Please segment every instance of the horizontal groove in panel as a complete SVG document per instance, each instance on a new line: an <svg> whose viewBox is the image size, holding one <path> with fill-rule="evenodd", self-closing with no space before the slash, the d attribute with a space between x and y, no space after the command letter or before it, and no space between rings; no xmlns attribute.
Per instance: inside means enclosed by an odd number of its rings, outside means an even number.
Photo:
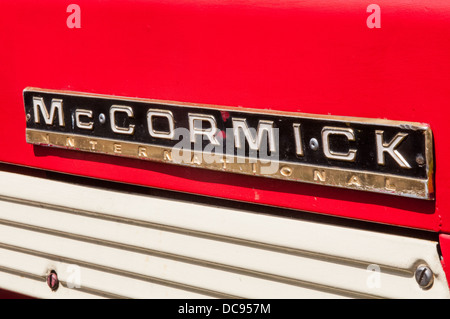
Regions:
<svg viewBox="0 0 450 319"><path fill-rule="evenodd" d="M99 282L99 276L103 281L107 280L109 284L107 285L110 290L120 290L121 294L129 298L181 298L186 299L203 298L211 298L207 295L203 295L175 289L159 286L157 292L153 290L154 285L143 280L135 280L135 278L117 275L86 267L80 267L83 280L80 286L84 286L86 282L90 287L89 289L95 288L95 290L100 291L102 286ZM75 264L53 260L54 256L46 256L48 258L38 257L32 252L25 253L16 251L15 247L0 248L0 257L10 257L8 264L14 264L18 255L23 259L29 260L28 267L21 266L21 272L24 273L23 267L28 271L36 271L36 264L41 264L46 269L55 269L58 274L64 274L64 270L69 266L73 266ZM317 292L306 289L300 289L286 285L282 286L278 286L279 298L286 298L286 295L307 298L315 297L320 298L343 298L338 295L331 294L326 292ZM5 263L5 259L0 259L0 270ZM39 278L45 284L41 276L33 274L32 276ZM67 281L67 274L60 279ZM230 296L222 296L222 298L230 298ZM139 289L139 286L144 286L144 289Z"/></svg>
<svg viewBox="0 0 450 319"><path fill-rule="evenodd" d="M242 240L237 242L233 239L218 237L209 238L195 232L169 231L162 229L155 229L149 225L142 227L80 216L57 211L12 204L0 200L0 219L36 226L61 232L71 238L70 234L98 239L106 244L115 242L121 244L174 254L221 264L228 264L232 265L241 262L248 254L252 254L252 259L247 261L258 264L258 257L262 251L264 255L259 258L267 259L271 254L275 257L306 256L312 259L316 259L334 263L367 267L368 261L350 260L343 260L337 256L321 256L315 253L310 253L297 250L255 243ZM391 270L409 274L412 272L407 269L397 269ZM225 257L235 253L236 258L232 259ZM178 244L183 241L183 248ZM14 214L6 213L14 210ZM236 264L237 268L243 265ZM386 265L381 265L386 268Z"/></svg>
<svg viewBox="0 0 450 319"><path fill-rule="evenodd" d="M214 291L196 287L189 286L185 284L173 282L167 280L149 276L141 273L137 273L118 268L114 268L104 264L97 264L79 259L75 259L42 251L33 250L26 248L5 244L0 242L0 248L3 249L39 257L47 259L50 262L63 262L68 264L80 266L102 272L131 278L163 286L172 287L176 289L187 291L186 297L191 293L200 294L211 297L218 298L236 298L236 296L221 293ZM15 266L19 268L21 266ZM80 248L84 249L85 247Z"/></svg>
<svg viewBox="0 0 450 319"><path fill-rule="evenodd" d="M11 178L11 173L0 172L0 196L20 197L25 200L39 202L45 205L55 205L68 211L79 210L83 212L92 212L124 218L132 221L141 221L203 233L271 245L277 247L282 247L349 260L361 260L393 267L407 269L414 261L407 255L399 252L409 250L404 247L409 244L415 251L422 245L424 250L429 250L429 241L405 242L404 238L394 235L380 234L354 229L320 224L226 209L183 202L174 201L148 196L115 192L59 182L50 181L14 174L10 183L1 178ZM377 250L369 250L365 248L373 244L373 237L378 237L389 243L383 251ZM391 257L386 261L386 254Z"/></svg>
<svg viewBox="0 0 450 319"><path fill-rule="evenodd" d="M286 247L276 246L259 242L248 241L244 239L228 237L161 225L157 225L146 222L130 220L101 214L76 211L58 210L54 207L44 209L26 205L19 205L13 201L0 200L0 219L56 230L69 234L79 235L103 240L105 245L112 242L188 257L195 259L200 259L216 263L248 268L248 266L236 265L236 262L240 262L248 255L249 251L243 252L243 256L232 259L226 258L223 252L231 249L235 255L244 249L257 252L263 250L267 251L266 255L261 258L267 259L269 254L283 254L304 257L356 267L366 267L374 261L349 259L334 255L327 255ZM403 275L407 275L412 273L411 267L415 261L411 261L407 268L394 267L378 263L385 269L393 273L397 272ZM257 258L253 255L252 262L258 264ZM177 243L182 241L185 245L182 249ZM397 255L403 253L403 249L396 252ZM13 210L14 214L6 213ZM263 272L268 270L258 270ZM405 256L405 265L407 260Z"/></svg>
<svg viewBox="0 0 450 319"><path fill-rule="evenodd" d="M4 271L4 269L11 269L9 272L41 281L43 285L46 285L45 279L50 270L55 270L62 285L77 290L111 298L187 298L191 299L196 298L208 298L208 296L157 284L146 281L80 266L50 259L20 252L10 249L0 248L0 271Z"/></svg>
<svg viewBox="0 0 450 319"><path fill-rule="evenodd" d="M364 295L369 296L371 292L364 289L367 278L367 270L364 268L357 268L333 264L329 264L308 259L304 259L288 261L283 262L283 256L273 257L275 256L268 256L267 260L275 260L280 270L291 269L294 274L296 270L300 276L308 273L308 276L291 280L288 278L265 273L253 272L249 269L242 268L241 270L232 268L224 269L224 267L216 267L216 269L235 272L234 273L260 277L267 280L272 280L297 285L303 285L303 287L312 287L317 290L340 291L347 291L345 295L362 296ZM412 274L409 276L400 276L391 274L382 268L381 279L389 284L386 286L401 288L403 285L403 290L409 290L409 286L405 285L405 281L414 281ZM203 266L212 268L214 265L207 264ZM402 294L402 289L396 289L397 293ZM339 274L338 276L334 275L330 277L329 273L334 274ZM189 260L178 260L182 262L189 262ZM347 281L350 276L352 281ZM255 257L250 254L250 258ZM264 259L260 261L264 264ZM334 286L331 289L330 285Z"/></svg>
<svg viewBox="0 0 450 319"><path fill-rule="evenodd" d="M296 298L316 296L419 298L449 296L448 287L437 252L435 241L385 234L339 226L251 213L243 211L175 201L148 196L116 192L21 176L0 172L0 235L0 247L14 252L65 263L77 263L84 268L161 285L195 294L218 297L281 298ZM427 263L436 274L435 283L428 291L420 289L414 279L414 269L420 263ZM371 289L367 284L369 263L380 266L381 290ZM19 182L27 184L18 196L13 196ZM2 177L13 179L10 188Z"/></svg>
<svg viewBox="0 0 450 319"><path fill-rule="evenodd" d="M30 209L24 212L16 208L11 208L9 203L4 206L0 203L0 218L9 216L1 211L14 210L15 214L9 218L18 221L25 221L29 224L41 226L46 224L50 227L60 228L54 235L101 244L132 251L136 251L145 246L141 252L152 255L235 272L245 273L266 278L270 276L273 280L286 280L286 278L303 282L312 282L316 285L324 286L329 285L352 291L359 288L353 284L358 283L360 287L367 275L366 269L369 263L336 261L332 258L327 259L314 256L303 256L299 254L288 254L217 241L206 240L202 238L146 229L99 220L85 220L85 218L36 208ZM381 265L384 277L396 279L386 279L396 284L401 284L398 279L414 280L412 272L388 269ZM348 272L350 268L352 272L353 280L349 281L340 276L331 277L319 274ZM51 230L41 228L36 230L52 233ZM111 227L115 229L107 236L107 230ZM111 241L116 240L119 242L115 244ZM90 232L84 228L91 228Z"/></svg>
<svg viewBox="0 0 450 319"><path fill-rule="evenodd" d="M45 253L38 254L42 256L51 255L56 260L72 263L101 270L150 280L159 278L161 283L166 280L174 284L184 285L192 287L197 287L199 291L204 290L219 290L223 295L236 296L247 298L299 298L305 295L303 287L251 276L244 274L236 273L179 262L168 259L121 250L113 248L78 242L70 239L25 230L8 226L0 225L0 242L9 244L10 234L15 234L20 240L15 240L19 245L22 251L26 250ZM316 290L334 293L340 291L340 289L324 287L318 285ZM345 292L346 295L361 296L359 292ZM317 287L311 283L308 288ZM315 295L314 290L311 294L309 291L307 295Z"/></svg>
<svg viewBox="0 0 450 319"><path fill-rule="evenodd" d="M60 287L58 290L58 297L56 293L50 290L45 281L36 280L28 277L10 272L2 271L0 268L0 288L12 291L33 297L47 299L53 298L68 299L95 299L99 298L103 299L104 297L94 294L85 292L80 290L71 289L64 287Z"/></svg>

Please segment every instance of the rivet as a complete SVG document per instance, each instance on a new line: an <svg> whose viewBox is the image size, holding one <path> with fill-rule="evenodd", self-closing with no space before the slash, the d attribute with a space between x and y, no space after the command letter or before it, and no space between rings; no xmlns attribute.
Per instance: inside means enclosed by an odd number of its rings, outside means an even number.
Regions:
<svg viewBox="0 0 450 319"><path fill-rule="evenodd" d="M287 166L283 166L280 170L280 173L284 176L288 177L292 175L292 170L291 168Z"/></svg>
<svg viewBox="0 0 450 319"><path fill-rule="evenodd" d="M104 114L102 112L99 116L99 120L101 124L104 124L106 122L106 118Z"/></svg>
<svg viewBox="0 0 450 319"><path fill-rule="evenodd" d="M423 156L420 154L418 155L417 155L416 159L416 163L420 166L424 165L425 164L425 160Z"/></svg>
<svg viewBox="0 0 450 319"><path fill-rule="evenodd" d="M50 288L52 291L56 291L58 289L59 285L59 281L58 276L56 272L57 271L51 270L47 277L47 284Z"/></svg>
<svg viewBox="0 0 450 319"><path fill-rule="evenodd" d="M311 138L310 142L309 143L310 148L315 151L319 148L319 143L317 139L315 138Z"/></svg>

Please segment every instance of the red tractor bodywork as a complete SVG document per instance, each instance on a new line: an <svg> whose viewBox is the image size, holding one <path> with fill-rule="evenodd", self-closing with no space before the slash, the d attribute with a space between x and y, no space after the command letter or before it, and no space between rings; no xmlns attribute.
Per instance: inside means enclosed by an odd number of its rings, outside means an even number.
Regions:
<svg viewBox="0 0 450 319"><path fill-rule="evenodd" d="M69 1L43 1L2 1L0 5L0 94L2 121L0 128L0 162L107 180L324 214L424 230L444 234L450 233L450 169L444 165L450 157L449 139L450 63L450 5L448 1L379 0L375 3L381 8L381 28L369 28L367 24L369 2L359 1L218 1L214 0L158 1L76 1L81 10L81 28L71 28L67 25ZM215 105L318 114L372 118L428 123L434 135L435 181L435 200L423 200L322 186L191 168L153 162L30 145L25 142L25 118L22 91L29 86L40 88Z"/></svg>

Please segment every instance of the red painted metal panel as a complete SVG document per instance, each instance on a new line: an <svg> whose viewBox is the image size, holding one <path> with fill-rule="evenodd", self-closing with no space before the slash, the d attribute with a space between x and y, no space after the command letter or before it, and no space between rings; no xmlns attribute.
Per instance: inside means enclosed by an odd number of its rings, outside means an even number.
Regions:
<svg viewBox="0 0 450 319"><path fill-rule="evenodd" d="M36 299L31 297L6 290L0 288L0 299Z"/></svg>
<svg viewBox="0 0 450 319"><path fill-rule="evenodd" d="M440 234L439 239L439 243L442 255L441 263L443 267L445 274L446 274L447 282L450 283L450 235L446 234Z"/></svg>
<svg viewBox="0 0 450 319"><path fill-rule="evenodd" d="M381 28L368 28L366 22L368 1L220 1L212 0L156 1L121 1L79 0L81 28L68 28L66 21L69 15L66 2L20 0L0 3L0 76L0 92L2 123L0 130L0 161L104 179L309 211L443 232L450 232L450 202L448 198L450 172L444 164L449 157L450 149L447 145L450 90L450 4L446 1L376 1L381 9ZM263 109L388 119L429 123L435 139L436 179L436 201L427 201L230 174L142 161L33 146L25 143L25 117L21 92L27 86L125 96Z"/></svg>

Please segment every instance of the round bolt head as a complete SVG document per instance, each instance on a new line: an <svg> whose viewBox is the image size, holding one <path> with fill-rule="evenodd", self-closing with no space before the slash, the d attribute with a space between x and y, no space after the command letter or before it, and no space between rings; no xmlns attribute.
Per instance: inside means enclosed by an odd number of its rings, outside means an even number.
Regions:
<svg viewBox="0 0 450 319"><path fill-rule="evenodd" d="M315 138L311 138L310 142L309 143L310 148L315 151L319 148L319 143L317 139Z"/></svg>
<svg viewBox="0 0 450 319"><path fill-rule="evenodd" d="M425 159L420 153L416 158L416 162L419 166L423 166L425 163Z"/></svg>
<svg viewBox="0 0 450 319"><path fill-rule="evenodd" d="M430 288L432 285L434 280L434 276L433 273L429 267L425 265L420 265L416 270L415 274L415 278L417 282L421 288L426 289Z"/></svg>
<svg viewBox="0 0 450 319"><path fill-rule="evenodd" d="M102 112L99 116L99 120L101 124L104 124L106 122L106 118L104 114Z"/></svg>

